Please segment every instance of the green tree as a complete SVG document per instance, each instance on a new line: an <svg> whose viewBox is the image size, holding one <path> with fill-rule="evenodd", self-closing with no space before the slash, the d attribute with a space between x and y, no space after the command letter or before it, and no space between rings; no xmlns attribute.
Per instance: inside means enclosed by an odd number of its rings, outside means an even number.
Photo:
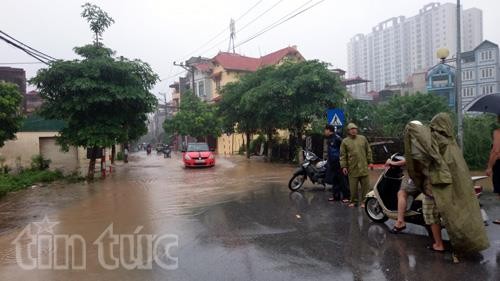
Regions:
<svg viewBox="0 0 500 281"><path fill-rule="evenodd" d="M249 135L258 132L264 133L267 137L268 156L269 160L272 156L273 136L278 129L288 129L292 134L294 140L300 140L308 127L317 120L324 119L324 115L327 108L340 104L345 96L345 92L338 77L329 71L326 64L317 61L287 62L281 65L262 68L253 73L246 74L237 82L229 84L222 90L222 99L220 105L222 115L228 129L234 128ZM293 143L290 142L290 151L294 150Z"/></svg>
<svg viewBox="0 0 500 281"><path fill-rule="evenodd" d="M41 69L30 82L37 87L44 102L41 111L42 116L48 119L57 119L66 121L67 126L61 130L58 143L66 150L70 145L87 147L95 151L102 147L109 147L118 142L125 143L136 139L146 131L147 114L154 110L157 100L150 91L158 79L156 75L148 64L138 60L129 60L123 57L115 57L114 52L100 44L95 44L74 48L75 52L83 58L78 60L64 61L60 60L53 63L46 69ZM93 154L90 160L87 177L93 179L96 159Z"/></svg>
<svg viewBox="0 0 500 281"><path fill-rule="evenodd" d="M366 133L371 134L375 134L380 133L380 127L377 122L377 107L372 103L368 101L351 99L347 101L344 107L347 122L352 122L356 124Z"/></svg>
<svg viewBox="0 0 500 281"><path fill-rule="evenodd" d="M382 104L377 107L376 118L376 122L381 126L381 130L385 136L390 136L395 137L402 136L405 125L412 120L418 120L425 123L430 122L433 116L440 112L451 112L444 98L434 94L424 94L418 93L414 95L402 96L396 96L392 98L386 103Z"/></svg>
<svg viewBox="0 0 500 281"><path fill-rule="evenodd" d="M464 157L468 165L473 169L484 169L488 161L492 143L492 133L497 127L496 119L494 115L486 114L473 117L469 116L464 118Z"/></svg>
<svg viewBox="0 0 500 281"><path fill-rule="evenodd" d="M0 148L4 145L5 141L10 140L15 138L15 134L20 128L22 119L21 108L22 96L18 89L17 85L10 83L0 81Z"/></svg>
<svg viewBox="0 0 500 281"><path fill-rule="evenodd" d="M287 62L276 68L275 73L269 77L269 83L272 84L277 91L281 91L279 103L281 110L285 109L284 128L289 130L300 139L309 125L317 118L324 119L325 114L327 109L340 105L346 97L346 93L339 77L331 72L328 68L328 64L320 62L316 60L312 60L297 63Z"/></svg>
<svg viewBox="0 0 500 281"><path fill-rule="evenodd" d="M224 86L221 92L221 99L218 105L219 116L221 116L223 131L227 133L232 133L236 132L245 134L246 140L246 155L249 159L251 152L250 146L251 140L251 136L260 130L259 122L256 109L254 105L258 104L257 95L253 90L261 85L265 78L272 70L271 68L264 68L256 72L242 76L239 81L230 83Z"/></svg>
<svg viewBox="0 0 500 281"><path fill-rule="evenodd" d="M81 16L86 19L89 24L90 28L94 33L94 42L95 46L100 44L99 40L102 40L102 35L106 29L114 23L114 19L110 17L107 13L97 6L89 3L82 5L83 10Z"/></svg>
<svg viewBox="0 0 500 281"><path fill-rule="evenodd" d="M202 101L190 91L188 91L182 94L179 112L171 119L167 119L163 125L166 133L169 134L177 134L199 138L210 136L218 137L221 133L221 121L214 106L212 104L208 104Z"/></svg>

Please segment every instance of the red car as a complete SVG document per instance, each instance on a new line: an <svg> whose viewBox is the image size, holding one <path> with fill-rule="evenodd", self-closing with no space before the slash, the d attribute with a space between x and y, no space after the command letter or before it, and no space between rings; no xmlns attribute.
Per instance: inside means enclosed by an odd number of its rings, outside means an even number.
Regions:
<svg viewBox="0 0 500 281"><path fill-rule="evenodd" d="M215 156L213 152L209 148L208 143L189 143L186 150L182 153L183 160L185 167L213 167L215 164Z"/></svg>

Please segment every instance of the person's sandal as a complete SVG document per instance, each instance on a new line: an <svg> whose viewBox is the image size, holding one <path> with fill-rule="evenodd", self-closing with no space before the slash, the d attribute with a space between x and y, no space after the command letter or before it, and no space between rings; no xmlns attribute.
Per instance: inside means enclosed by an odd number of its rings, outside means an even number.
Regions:
<svg viewBox="0 0 500 281"><path fill-rule="evenodd" d="M397 227L395 226L389 231L394 234L398 234L406 229L406 225L402 227Z"/></svg>
<svg viewBox="0 0 500 281"><path fill-rule="evenodd" d="M500 226L500 220L493 220L492 223L497 224L499 224Z"/></svg>

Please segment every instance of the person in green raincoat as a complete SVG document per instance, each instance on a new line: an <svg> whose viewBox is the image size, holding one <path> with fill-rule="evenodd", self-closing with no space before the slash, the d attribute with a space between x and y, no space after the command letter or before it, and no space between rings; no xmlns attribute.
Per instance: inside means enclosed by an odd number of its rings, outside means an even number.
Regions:
<svg viewBox="0 0 500 281"><path fill-rule="evenodd" d="M350 123L347 127L348 137L344 138L340 147L340 165L344 175L348 176L351 198L349 207L355 207L358 203L363 201L369 189L369 166L373 163L371 149L367 139L363 136L358 134L358 128L354 123ZM361 197L358 196L359 186L361 186ZM361 203L361 207L364 208L364 203Z"/></svg>
<svg viewBox="0 0 500 281"><path fill-rule="evenodd" d="M479 201L474 192L469 170L467 165L464 159L463 154L456 141L452 121L449 115L445 113L439 113L432 120L430 125L432 140L432 144L435 150L438 151L450 173L452 180L452 184L432 184L432 194L439 212L449 236L454 251L458 253L465 253L478 252L486 249L490 246L480 211Z"/></svg>
<svg viewBox="0 0 500 281"><path fill-rule="evenodd" d="M417 189L425 194L423 202L423 213L426 224L430 226L434 242L430 249L437 251L444 251L444 246L441 235L441 227L440 218L432 196L432 185L448 185L452 183L451 173L449 171L442 158L432 145L432 138L430 129L418 121L413 121L406 125L404 139L406 164L408 169L408 174L413 181Z"/></svg>

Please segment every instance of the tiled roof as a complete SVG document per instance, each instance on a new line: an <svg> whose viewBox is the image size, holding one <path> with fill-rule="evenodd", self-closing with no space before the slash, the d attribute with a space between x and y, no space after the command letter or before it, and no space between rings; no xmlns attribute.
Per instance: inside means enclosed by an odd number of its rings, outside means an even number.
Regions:
<svg viewBox="0 0 500 281"><path fill-rule="evenodd" d="M288 47L258 58L254 58L232 53L221 52L216 56L214 57L213 61L218 64L229 70L244 71L255 71L261 67L278 64L282 59L288 55L294 55L298 54L302 58L296 47Z"/></svg>

